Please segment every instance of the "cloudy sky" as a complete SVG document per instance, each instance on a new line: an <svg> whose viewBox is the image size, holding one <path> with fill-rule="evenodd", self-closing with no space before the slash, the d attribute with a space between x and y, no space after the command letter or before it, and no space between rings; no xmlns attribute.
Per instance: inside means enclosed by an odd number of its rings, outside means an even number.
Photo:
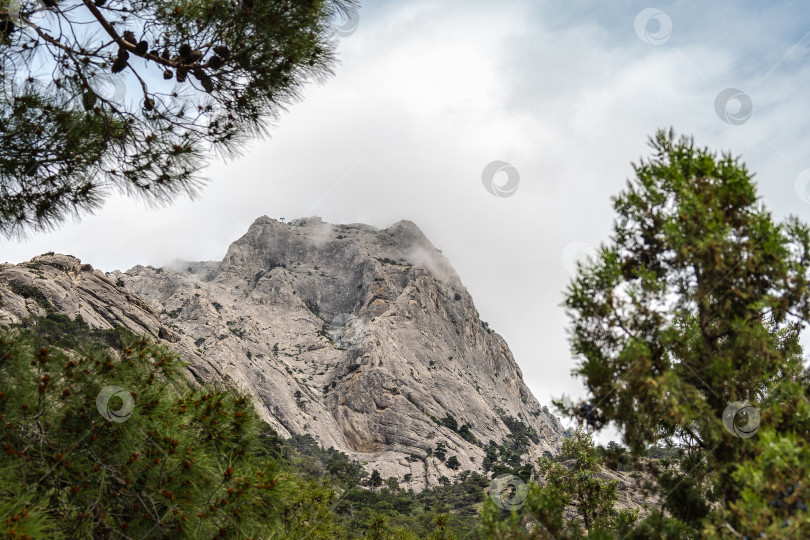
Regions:
<svg viewBox="0 0 810 540"><path fill-rule="evenodd" d="M455 266L485 320L507 339L531 389L543 404L560 395L583 396L582 383L572 378L562 297L573 261L609 237L613 215L610 200L632 175L631 163L648 154L646 139L658 129L672 127L679 133L693 135L699 145L734 152L755 172L762 200L779 218L791 213L810 220L810 8L804 0L764 2L730 0L706 2L492 0L390 0L370 2L360 10L357 30L340 41L341 64L326 85L308 87L304 100L284 114L268 140L254 142L240 160L213 163L209 171L210 183L196 202L183 198L170 207L156 209L123 197L113 197L103 210L51 233L32 236L23 241L0 241L0 260L17 263L49 250L75 255L103 270L126 269L136 264L164 265L175 259L218 260L258 215L291 218L316 215L332 223L362 222L383 228L403 218L414 221ZM489 193L482 183L482 170L496 159L510 164L520 177L517 191L504 198ZM502 187L506 173L495 176L496 187Z"/></svg>

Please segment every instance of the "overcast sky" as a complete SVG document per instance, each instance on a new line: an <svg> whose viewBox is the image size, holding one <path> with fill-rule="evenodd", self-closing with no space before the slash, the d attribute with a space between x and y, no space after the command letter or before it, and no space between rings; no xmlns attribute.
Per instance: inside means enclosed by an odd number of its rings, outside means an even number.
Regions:
<svg viewBox="0 0 810 540"><path fill-rule="evenodd" d="M260 216L292 218L316 215L331 223L363 222L383 228L401 219L413 220L451 261L473 297L482 318L506 338L531 389L542 403L550 404L551 397L583 395L582 384L569 375L573 364L567 342L567 320L560 304L573 261L609 237L613 215L610 200L632 175L631 163L648 154L646 139L660 127L695 136L697 145L733 151L755 172L762 200L780 218L791 213L810 221L810 56L810 7L805 0L764 2L731 0L710 2L565 1L393 0L370 2L360 10L357 30L340 41L341 64L326 85L308 87L304 100L283 115L269 140L254 142L241 160L214 163L208 172L211 182L196 202L182 199L169 208L151 209L136 201L115 196L101 211L51 233L34 235L22 242L0 241L0 260L20 262L47 251L69 253L105 271L145 264L160 266L174 259L215 260ZM518 189L507 198L490 194L482 184L482 170L496 159L510 164L519 175ZM738 97L716 107L719 94L730 87ZM503 172L496 177L496 188L507 179Z"/></svg>

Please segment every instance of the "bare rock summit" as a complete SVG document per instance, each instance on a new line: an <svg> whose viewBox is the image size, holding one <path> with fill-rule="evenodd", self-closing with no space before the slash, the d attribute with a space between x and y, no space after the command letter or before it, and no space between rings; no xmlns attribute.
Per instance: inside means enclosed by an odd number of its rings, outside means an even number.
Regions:
<svg viewBox="0 0 810 540"><path fill-rule="evenodd" d="M166 342L190 363L189 374L199 380L227 380L253 396L261 416L283 436L309 433L324 447L333 446L381 473L417 490L437 485L442 475L451 479L464 470L482 470L489 441L501 444L517 428L531 435L529 461L545 453L557 455L564 430L558 420L532 396L505 341L481 321L472 299L449 262L411 221L400 221L384 230L361 224L333 225L316 218L304 218L285 223L261 216L218 262L178 262L163 268L137 266L123 273L117 271L105 274L71 256L47 254L18 265L0 264L0 324L17 323L31 315L45 315L48 311L83 317L92 327L107 328L117 324Z"/></svg>

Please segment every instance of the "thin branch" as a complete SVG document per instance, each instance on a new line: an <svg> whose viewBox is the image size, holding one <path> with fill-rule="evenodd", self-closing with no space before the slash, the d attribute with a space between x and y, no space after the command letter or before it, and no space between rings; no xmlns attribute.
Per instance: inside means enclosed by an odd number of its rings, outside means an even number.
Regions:
<svg viewBox="0 0 810 540"><path fill-rule="evenodd" d="M685 431L687 433L697 442L700 447L704 449L708 449L707 445L689 428L685 426L681 426L681 429Z"/></svg>
<svg viewBox="0 0 810 540"><path fill-rule="evenodd" d="M190 71L199 68L208 68L208 64L201 64L197 62L189 64L162 58L149 52L143 53L136 52L137 45L125 40L119 35L113 26L104 16L92 0L82 0L84 4L114 41L122 48L135 55L143 58L147 60L151 60L163 66L186 70Z"/></svg>

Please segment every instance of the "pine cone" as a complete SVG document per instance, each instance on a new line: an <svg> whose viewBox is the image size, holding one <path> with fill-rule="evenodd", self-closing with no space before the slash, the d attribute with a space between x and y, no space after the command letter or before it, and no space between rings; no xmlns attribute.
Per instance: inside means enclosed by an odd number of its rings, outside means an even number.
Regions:
<svg viewBox="0 0 810 540"><path fill-rule="evenodd" d="M127 64L127 59L119 56L112 65L111 69L112 73L118 73L122 71L126 68Z"/></svg>
<svg viewBox="0 0 810 540"><path fill-rule="evenodd" d="M224 62L220 56L214 55L209 59L208 64L209 67L214 69L218 69L223 66Z"/></svg>
<svg viewBox="0 0 810 540"><path fill-rule="evenodd" d="M228 59L230 56L230 51L228 47L226 46L216 46L212 49L216 54L217 55L224 59Z"/></svg>
<svg viewBox="0 0 810 540"><path fill-rule="evenodd" d="M136 46L135 51L134 51L137 55L142 56L146 54L148 50L148 42L144 40L141 40Z"/></svg>
<svg viewBox="0 0 810 540"><path fill-rule="evenodd" d="M210 93L213 92L214 88L214 84L212 80L208 75L204 74L204 76L203 77L199 79L201 84L206 92Z"/></svg>

